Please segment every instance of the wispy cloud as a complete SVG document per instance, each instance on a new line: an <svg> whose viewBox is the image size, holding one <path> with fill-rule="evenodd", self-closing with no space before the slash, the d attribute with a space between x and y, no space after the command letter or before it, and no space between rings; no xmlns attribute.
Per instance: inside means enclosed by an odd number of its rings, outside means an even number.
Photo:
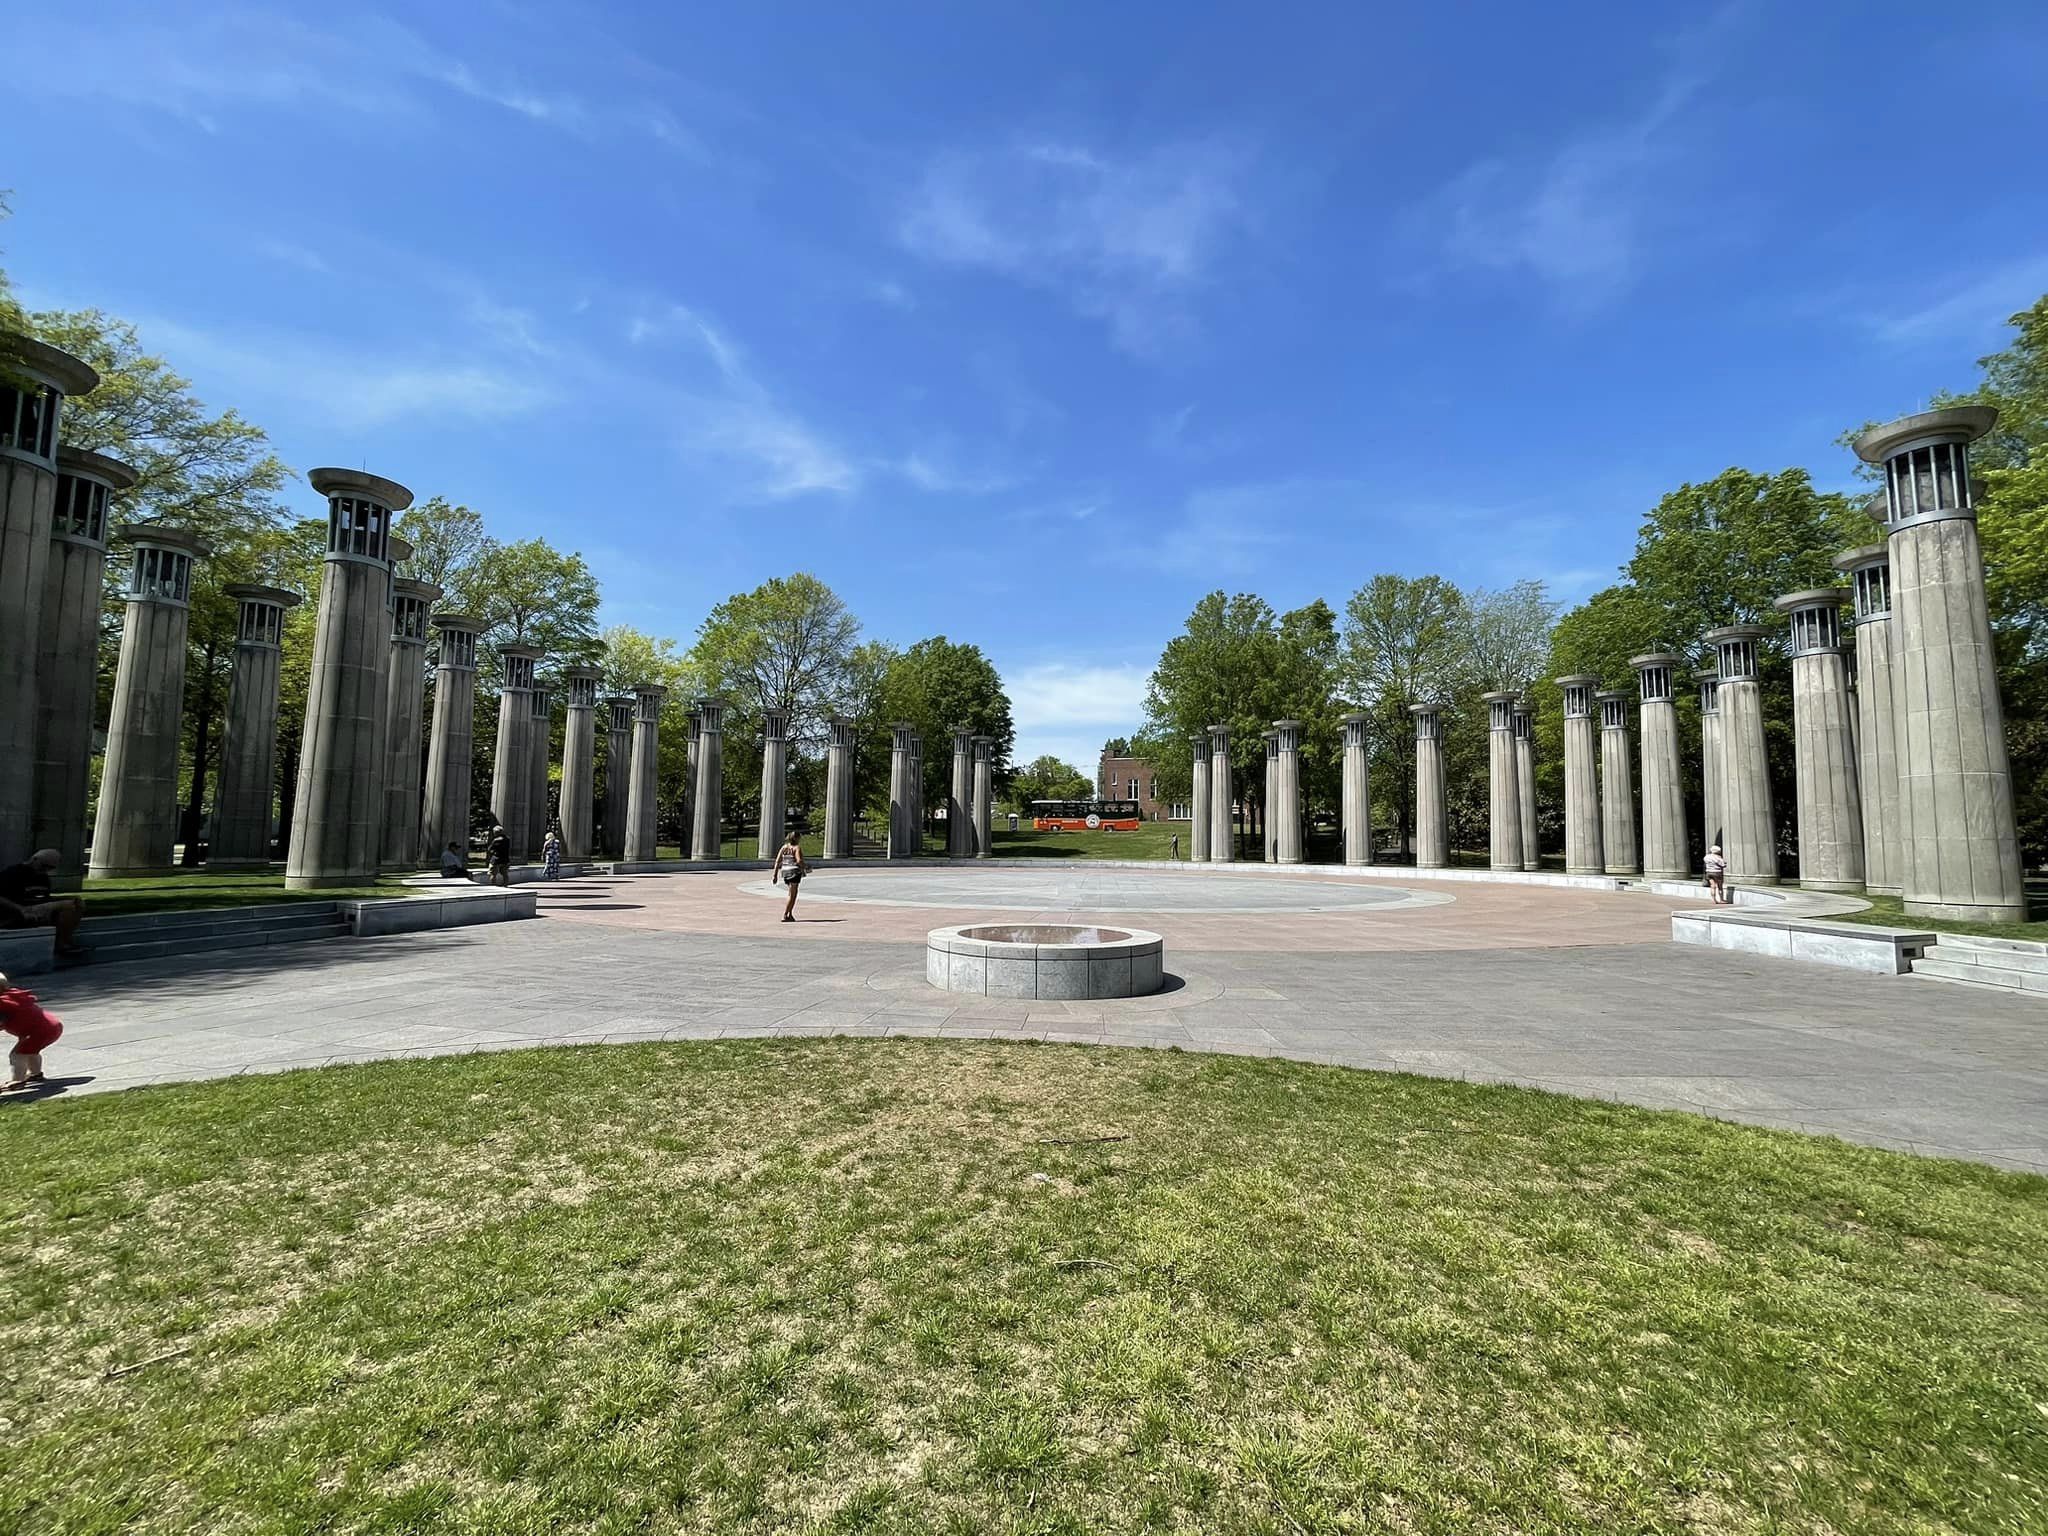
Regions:
<svg viewBox="0 0 2048 1536"><path fill-rule="evenodd" d="M953 464L938 450L924 451L914 450L889 466L919 490L937 494L980 496L1008 489L1014 482L1006 475L965 471Z"/></svg>
<svg viewBox="0 0 2048 1536"><path fill-rule="evenodd" d="M1206 487L1187 495L1177 516L1150 544L1145 557L1164 572L1205 577L1243 576L1258 572L1272 555L1295 544L1299 528L1321 526L1361 493L1352 482L1301 478Z"/></svg>
<svg viewBox="0 0 2048 1536"><path fill-rule="evenodd" d="M1471 164L1407 216L1407 233L1434 251L1434 265L1453 270L1489 270L1533 277L1569 306L1589 307L1619 293L1638 278L1662 189L1682 144L1681 121L1718 70L1726 36L1748 8L1737 1L1668 41L1672 60L1647 103L1634 113L1596 126L1545 152L1492 157Z"/></svg>
<svg viewBox="0 0 2048 1536"><path fill-rule="evenodd" d="M1905 345L1986 337L2048 289L2048 256L2037 256L2002 264L1986 272L1945 274L1889 301L1856 300L1851 305L1865 329L1882 342Z"/></svg>
<svg viewBox="0 0 2048 1536"><path fill-rule="evenodd" d="M1050 753L1092 775L1102 742L1111 735L1129 735L1142 725L1149 668L1130 665L1108 665L1082 660L1068 660L1002 669L1017 731L1016 760L1023 762Z"/></svg>
<svg viewBox="0 0 2048 1536"><path fill-rule="evenodd" d="M984 271L1060 292L1079 312L1107 323L1117 344L1133 353L1151 354L1187 332L1193 323L1188 307L1230 236L1249 223L1249 156L1221 142L1178 143L1120 159L1077 145L1041 142L977 154L949 153L932 162L900 212L895 233L906 250L936 264Z"/></svg>

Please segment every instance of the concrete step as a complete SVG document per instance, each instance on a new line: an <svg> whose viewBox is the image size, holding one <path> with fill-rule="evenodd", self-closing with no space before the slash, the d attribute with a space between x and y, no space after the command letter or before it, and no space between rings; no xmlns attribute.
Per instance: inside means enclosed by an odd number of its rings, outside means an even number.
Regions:
<svg viewBox="0 0 2048 1536"><path fill-rule="evenodd" d="M1966 954L1984 954L2003 958L2009 962L2025 959L2036 960L2048 968L2048 942L1975 935L1948 934L1941 937L1939 943L1942 950Z"/></svg>
<svg viewBox="0 0 2048 1536"><path fill-rule="evenodd" d="M92 918L80 927L80 940L88 946L272 929L285 929L331 922L344 916L338 903L333 901L313 902Z"/></svg>
<svg viewBox="0 0 2048 1536"><path fill-rule="evenodd" d="M237 930L128 939L116 942L94 942L89 945L92 961L99 964L314 941L348 936L351 930L347 917L337 912L313 922L285 925L253 925Z"/></svg>
<svg viewBox="0 0 2048 1536"><path fill-rule="evenodd" d="M1913 962L1912 975L1932 979L2037 995L2048 1002L2048 966L2007 965L1957 958L1945 941L1931 953Z"/></svg>

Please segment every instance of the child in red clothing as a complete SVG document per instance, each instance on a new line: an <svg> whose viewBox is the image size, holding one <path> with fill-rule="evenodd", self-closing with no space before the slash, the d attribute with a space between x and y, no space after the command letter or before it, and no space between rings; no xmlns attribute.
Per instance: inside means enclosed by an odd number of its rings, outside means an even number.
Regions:
<svg viewBox="0 0 2048 1536"><path fill-rule="evenodd" d="M34 994L13 985L4 974L0 974L0 1030L17 1038L9 1053L10 1080L5 1091L36 1087L45 1081L40 1053L62 1035L62 1024L43 1009Z"/></svg>

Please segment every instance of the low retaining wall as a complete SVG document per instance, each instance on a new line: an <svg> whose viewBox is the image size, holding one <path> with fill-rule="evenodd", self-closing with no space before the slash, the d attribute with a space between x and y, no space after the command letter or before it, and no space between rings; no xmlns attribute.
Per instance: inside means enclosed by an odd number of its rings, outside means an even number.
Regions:
<svg viewBox="0 0 2048 1536"><path fill-rule="evenodd" d="M1876 974L1905 975L1937 940L1932 932L1850 923L1835 923L1808 917L1725 910L1672 913L1672 941L1738 952L1822 963Z"/></svg>
<svg viewBox="0 0 2048 1536"><path fill-rule="evenodd" d="M55 964L55 929L47 927L0 930L0 973L12 977L44 973L53 969Z"/></svg>
<svg viewBox="0 0 2048 1536"><path fill-rule="evenodd" d="M537 891L489 887L464 887L451 881L446 895L345 900L338 903L350 921L352 935L362 937L425 931L537 917Z"/></svg>

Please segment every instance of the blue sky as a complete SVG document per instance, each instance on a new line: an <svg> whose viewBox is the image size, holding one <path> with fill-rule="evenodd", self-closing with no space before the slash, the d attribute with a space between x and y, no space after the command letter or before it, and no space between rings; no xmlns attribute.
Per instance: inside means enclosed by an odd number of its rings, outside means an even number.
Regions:
<svg viewBox="0 0 2048 1536"><path fill-rule="evenodd" d="M1493 585L1536 576L1570 599L1606 582L1660 493L1733 464L1849 479L1840 430L1968 383L2006 315L2048 289L2048 178L2022 148L2048 143L2048 14L2036 0L1971 4L1289 6L445 4L204 7L0 1L16 96L0 178L14 192L4 260L31 304L103 307L137 321L204 394L263 423L294 467L355 463L482 509L500 537L543 535L586 554L605 585L605 617L687 640L718 598L797 567L828 579L879 636L976 640L999 662L1018 708L1020 754L1051 749L1089 766L1101 737L1134 726L1145 673L1198 595L1217 586L1335 603L1380 569Z"/></svg>

